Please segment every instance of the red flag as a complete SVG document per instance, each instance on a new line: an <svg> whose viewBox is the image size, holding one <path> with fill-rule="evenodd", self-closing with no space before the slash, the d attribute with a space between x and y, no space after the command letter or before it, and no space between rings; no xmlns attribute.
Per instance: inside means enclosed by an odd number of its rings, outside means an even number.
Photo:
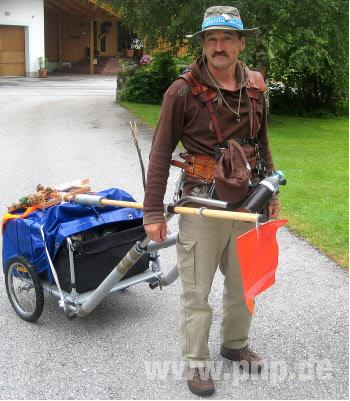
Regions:
<svg viewBox="0 0 350 401"><path fill-rule="evenodd" d="M254 297L273 285L275 281L275 274L278 263L278 253L279 253L276 235L278 229L288 222L288 220L274 220L260 225L257 229L255 228L236 238L237 242L237 249L241 272L244 293L247 306L251 313L253 313Z"/></svg>

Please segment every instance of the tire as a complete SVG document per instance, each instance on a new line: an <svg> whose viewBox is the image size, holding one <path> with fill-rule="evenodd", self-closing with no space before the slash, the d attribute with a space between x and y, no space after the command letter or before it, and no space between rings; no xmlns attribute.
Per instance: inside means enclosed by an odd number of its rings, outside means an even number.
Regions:
<svg viewBox="0 0 350 401"><path fill-rule="evenodd" d="M11 304L16 313L24 320L30 322L36 321L42 313L44 304L44 295L43 288L38 275L31 264L24 257L15 257L11 259L5 272L5 282L7 294Z"/></svg>

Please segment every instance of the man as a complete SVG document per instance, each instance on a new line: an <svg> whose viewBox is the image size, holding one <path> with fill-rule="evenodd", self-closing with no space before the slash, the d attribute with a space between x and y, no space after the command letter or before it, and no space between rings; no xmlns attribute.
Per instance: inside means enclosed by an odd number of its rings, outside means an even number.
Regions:
<svg viewBox="0 0 350 401"><path fill-rule="evenodd" d="M255 33L258 29L244 29L237 9L229 6L215 6L206 10L201 31L194 35L202 38L203 56L190 66L191 75L186 74L172 84L165 94L151 152L144 206L144 226L148 236L158 243L166 239L167 228L163 213L163 202L172 154L180 139L188 154L200 157L214 157L218 141L217 131L221 131L225 141L234 138L240 142L256 137L268 173L272 172L274 167L267 139L266 110L262 87L257 86L258 100L254 100L249 89L252 85L248 68L237 58L244 49L246 37ZM183 289L181 297L181 318L182 354L189 367L188 385L192 392L199 395L209 395L215 391L211 377L205 369L209 359L208 339L212 316L212 310L207 302L217 265L225 277L223 299L223 319L221 333L221 355L233 361L241 361L243 367L255 372L262 368L262 359L248 347L248 333L251 321L251 315L244 300L239 265L237 260L235 238L253 227L250 223L180 216L177 249L178 267ZM186 173L183 194L210 197L212 183ZM216 96L211 102L214 112L210 114L207 102L202 102L196 90L201 87ZM277 217L280 209L279 199L275 196L268 206L271 218Z"/></svg>

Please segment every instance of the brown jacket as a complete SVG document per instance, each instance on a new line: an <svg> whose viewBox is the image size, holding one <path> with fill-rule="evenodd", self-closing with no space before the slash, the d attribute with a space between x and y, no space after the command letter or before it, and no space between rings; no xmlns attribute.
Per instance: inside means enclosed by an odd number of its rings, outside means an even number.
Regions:
<svg viewBox="0 0 350 401"><path fill-rule="evenodd" d="M214 148L217 143L216 136L207 107L200 102L198 98L192 94L186 81L182 79L178 79L169 87L164 96L158 123L153 140L149 163L147 178L147 184L144 202L144 224L164 222L163 209L163 203L172 155L177 145L181 141L185 149L190 153L196 155L207 155L214 156ZM235 116L223 101L216 100L214 104L225 139L234 138L250 138L250 121L249 117L250 103L246 89L248 74L248 69L242 62L238 62L236 69L236 81L242 83L242 94L240 108L240 122L236 122ZM275 170L268 142L266 107L264 97L257 105L260 126L257 136L261 144L268 171ZM205 86L216 89L205 70L201 57L190 68L195 79ZM236 91L221 90L226 101L233 110L237 111L240 91L238 87ZM184 187L184 193L189 194L192 188L198 185L198 181L186 177Z"/></svg>

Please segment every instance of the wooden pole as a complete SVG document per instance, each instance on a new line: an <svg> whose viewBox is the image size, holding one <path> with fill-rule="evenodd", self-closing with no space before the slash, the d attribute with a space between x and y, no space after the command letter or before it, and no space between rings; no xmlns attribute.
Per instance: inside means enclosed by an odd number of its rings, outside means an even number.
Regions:
<svg viewBox="0 0 350 401"><path fill-rule="evenodd" d="M134 126L130 120L129 122L133 138L134 143L137 151L140 164L141 168L142 177L143 185L144 190L146 190L146 176L144 164L142 158L141 150L137 139L137 125L135 120L134 124Z"/></svg>
<svg viewBox="0 0 350 401"><path fill-rule="evenodd" d="M92 16L90 19L89 44L90 52L89 54L90 64L90 74L93 75L94 73L94 20Z"/></svg>
<svg viewBox="0 0 350 401"><path fill-rule="evenodd" d="M103 205L108 206L115 206L128 208L143 209L143 203L132 202L126 201L121 201L105 199L102 199L100 203Z"/></svg>
<svg viewBox="0 0 350 401"><path fill-rule="evenodd" d="M227 220L243 221L248 222L257 222L259 218L258 214L247 213L218 210L209 209L204 207L200 208L180 207L175 207L174 210L176 214L199 216L210 218L213 218Z"/></svg>
<svg viewBox="0 0 350 401"><path fill-rule="evenodd" d="M260 215L256 214L248 213L225 211L209 209L204 207L200 208L182 207L175 207L173 211L177 214L180 214L198 216L228 220L235 220L249 222L258 222ZM119 201L114 200L102 199L101 202L102 205L111 206L115 206L142 209L144 204L135 202Z"/></svg>
<svg viewBox="0 0 350 401"><path fill-rule="evenodd" d="M62 13L59 13L58 16L58 60L60 68L62 68L63 63L63 59L62 42Z"/></svg>

